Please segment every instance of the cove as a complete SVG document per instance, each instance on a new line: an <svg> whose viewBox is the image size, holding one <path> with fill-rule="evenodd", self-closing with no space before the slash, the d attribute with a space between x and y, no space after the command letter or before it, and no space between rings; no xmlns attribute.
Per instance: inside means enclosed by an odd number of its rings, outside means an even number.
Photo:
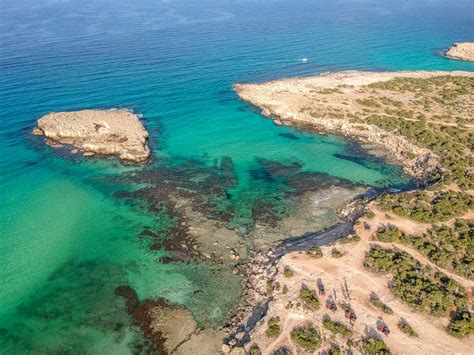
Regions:
<svg viewBox="0 0 474 355"><path fill-rule="evenodd" d="M246 249L327 227L336 222L335 205L358 189L387 186L400 187L412 182L397 166L353 149L353 143L340 137L315 135L274 125L236 97L231 84L346 69L420 69L473 70L471 63L448 61L435 52L469 33L469 1L458 1L455 6L427 1L401 6L379 0L375 4L315 1L219 2L178 1L174 3L147 1L136 4L120 0L111 4L101 1L91 3L35 1L7 2L0 16L0 95L0 183L1 189L0 226L0 353L133 353L143 345L143 334L127 313L124 299L115 296L115 288L125 284L135 289L140 300L161 298L189 309L202 327L220 327L228 318L241 297L240 277L233 273L235 261L229 259L227 245ZM53 110L128 108L141 115L149 134L154 159L146 166L123 165L112 159L87 159L51 150L30 134L36 119ZM199 243L195 253L184 253L174 236L182 235L184 245L195 240ZM456 25L447 19L458 18Z"/></svg>

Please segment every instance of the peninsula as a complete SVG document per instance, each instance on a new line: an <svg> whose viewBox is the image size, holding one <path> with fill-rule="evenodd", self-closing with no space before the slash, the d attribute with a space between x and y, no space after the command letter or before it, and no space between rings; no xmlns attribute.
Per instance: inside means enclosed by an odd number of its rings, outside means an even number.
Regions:
<svg viewBox="0 0 474 355"><path fill-rule="evenodd" d="M147 144L148 134L136 114L123 110L82 110L78 111L49 113L38 120L37 126L32 133L36 135L43 135L48 138L47 143L53 146L60 144L66 144L82 151L85 156L97 154L115 156L123 160L138 163L144 162L150 157L150 150Z"/></svg>
<svg viewBox="0 0 474 355"><path fill-rule="evenodd" d="M466 61L474 61L474 42L467 42L463 43L456 43L451 46L445 53L446 57L448 57L454 59Z"/></svg>
<svg viewBox="0 0 474 355"><path fill-rule="evenodd" d="M340 134L355 138L369 145L378 145L403 164L407 172L420 180L425 180L436 172L440 167L436 153L423 145L415 144L407 135L396 132L397 126L410 126L415 123L422 125L433 122L437 128L447 128L456 126L458 122L472 127L468 122L472 116L472 103L474 92L464 82L471 83L474 77L474 72L426 72L422 71L402 72L371 72L349 71L346 72L329 73L318 76L279 80L260 84L235 84L234 88L240 98L260 108L263 115L273 118L275 123L308 128L322 132ZM438 85L444 81L446 85Z"/></svg>
<svg viewBox="0 0 474 355"><path fill-rule="evenodd" d="M327 246L311 248L277 257L270 251L268 259L278 270L266 278L266 308L263 316L249 328L251 316L226 339L222 351L238 354L242 347L251 354L268 353L318 353L339 354L345 352L371 354L409 353L442 354L449 352L469 354L474 345L474 316L471 309L474 285L474 264L472 252L472 233L474 225L474 188L472 147L474 107L474 72L362 72L350 71L303 78L286 79L258 84L239 84L234 86L239 97L261 109L263 114L274 119L276 123L350 136L368 145L381 147L421 183L417 190L379 196L365 206L365 214L355 219L353 234Z"/></svg>

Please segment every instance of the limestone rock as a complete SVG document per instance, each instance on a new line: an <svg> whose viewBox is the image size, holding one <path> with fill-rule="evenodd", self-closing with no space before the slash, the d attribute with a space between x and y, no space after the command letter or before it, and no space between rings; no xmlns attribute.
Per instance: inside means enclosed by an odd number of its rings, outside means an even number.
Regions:
<svg viewBox="0 0 474 355"><path fill-rule="evenodd" d="M56 143L69 144L83 151L85 156L96 154L116 156L121 159L137 163L146 161L150 155L150 150L147 144L148 134L137 116L125 110L83 110L81 111L49 113L38 120L37 127L33 130L33 134L46 136L50 140Z"/></svg>

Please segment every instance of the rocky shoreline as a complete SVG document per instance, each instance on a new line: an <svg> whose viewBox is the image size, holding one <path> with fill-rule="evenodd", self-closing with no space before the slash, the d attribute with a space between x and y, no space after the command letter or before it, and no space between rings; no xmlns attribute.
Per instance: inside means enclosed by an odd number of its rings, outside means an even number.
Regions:
<svg viewBox="0 0 474 355"><path fill-rule="evenodd" d="M33 134L47 137L47 144L53 147L60 147L64 144L72 146L71 153L77 153L81 150L84 156L101 155L111 155L125 161L140 163L147 161L150 155L150 150L147 143L148 134L136 114L123 110L81 110L81 111L49 113L38 120L37 127L33 130Z"/></svg>
<svg viewBox="0 0 474 355"><path fill-rule="evenodd" d="M371 189L340 209L338 214L342 221L321 231L282 241L266 250L254 251L249 258L250 262L245 266L244 277L244 293L241 303L227 326L227 335L222 349L224 353L238 353L251 341L251 334L259 321L266 316L269 305L273 299L272 291L280 286L276 281L278 262L285 254L333 244L338 240L355 234L356 222L366 213L369 202L384 194L401 192L391 189ZM262 114L275 120L276 125L284 124L342 135L373 145L379 146L393 158L402 163L406 171L418 181L419 185L415 189L436 183L431 177L442 169L436 157L432 152L413 145L404 138L390 133L375 126L355 124L348 120L311 117L298 106L296 111L291 101L287 106L281 105L279 94L291 92L296 98L306 96L307 90L315 90L314 86L308 88L308 84L313 78L301 78L284 80L261 84L235 85L234 88L240 98L262 109ZM390 80L395 74L377 73L344 72L319 76L321 86L329 90L336 90L337 85L350 85L365 84L380 80ZM424 72L416 72L415 76L424 77L441 74L428 74ZM412 76L412 73L403 73L403 76Z"/></svg>
<svg viewBox="0 0 474 355"><path fill-rule="evenodd" d="M350 237L355 234L355 226L359 218L366 214L368 204L375 199L387 193L398 193L403 191L389 188L373 188L356 197L350 202L340 207L337 214L342 221L320 231L307 233L301 236L280 241L261 250L253 250L249 255L248 261L241 269L244 290L241 302L230 320L223 328L228 335L224 340L222 352L228 353L235 349L242 348L251 341L251 334L259 321L266 316L269 305L273 298L272 293L281 286L276 281L276 277L279 271L277 266L280 259L289 253L300 252L316 247L320 247L335 244L338 240Z"/></svg>
<svg viewBox="0 0 474 355"><path fill-rule="evenodd" d="M241 99L259 108L262 114L274 120L275 124L306 128L324 133L329 133L345 136L359 141L363 144L379 146L392 158L402 164L405 171L419 181L427 183L431 177L442 169L436 156L429 150L416 146L403 137L390 132L377 126L357 119L358 113L376 114L378 108L370 106L372 96L370 90L370 84L381 83L397 78L422 79L443 76L474 76L469 72L444 72L440 71L428 72L423 71L401 72L370 72L348 71L347 72L327 73L318 76L279 80L258 84L234 84L234 90ZM395 97L386 97L389 101L403 104ZM405 103L409 106L410 102Z"/></svg>

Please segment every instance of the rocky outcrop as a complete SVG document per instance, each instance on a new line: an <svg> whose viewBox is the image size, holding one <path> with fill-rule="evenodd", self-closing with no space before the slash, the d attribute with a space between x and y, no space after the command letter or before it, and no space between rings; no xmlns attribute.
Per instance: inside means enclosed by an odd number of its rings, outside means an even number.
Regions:
<svg viewBox="0 0 474 355"><path fill-rule="evenodd" d="M455 43L445 52L445 56L454 59L466 61L474 61L474 42L467 42L463 43Z"/></svg>
<svg viewBox="0 0 474 355"><path fill-rule="evenodd" d="M242 267L244 281L243 286L244 290L241 302L235 311L233 316L227 325L224 329L229 335L224 340L223 352L228 353L233 348L242 346L250 341L250 334L261 318L265 316L268 306L268 302L271 300L272 288L275 287L274 282L275 276L278 271L275 265L276 259L272 251L264 253L262 251L254 252L249 255L249 262Z"/></svg>
<svg viewBox="0 0 474 355"><path fill-rule="evenodd" d="M146 161L150 155L150 150L147 144L148 134L137 116L125 110L81 110L81 111L49 113L38 120L37 125L32 134L43 135L48 138L47 143L53 147L59 144L67 144L81 150L85 156L97 154L104 155L112 155L124 160L138 163Z"/></svg>

